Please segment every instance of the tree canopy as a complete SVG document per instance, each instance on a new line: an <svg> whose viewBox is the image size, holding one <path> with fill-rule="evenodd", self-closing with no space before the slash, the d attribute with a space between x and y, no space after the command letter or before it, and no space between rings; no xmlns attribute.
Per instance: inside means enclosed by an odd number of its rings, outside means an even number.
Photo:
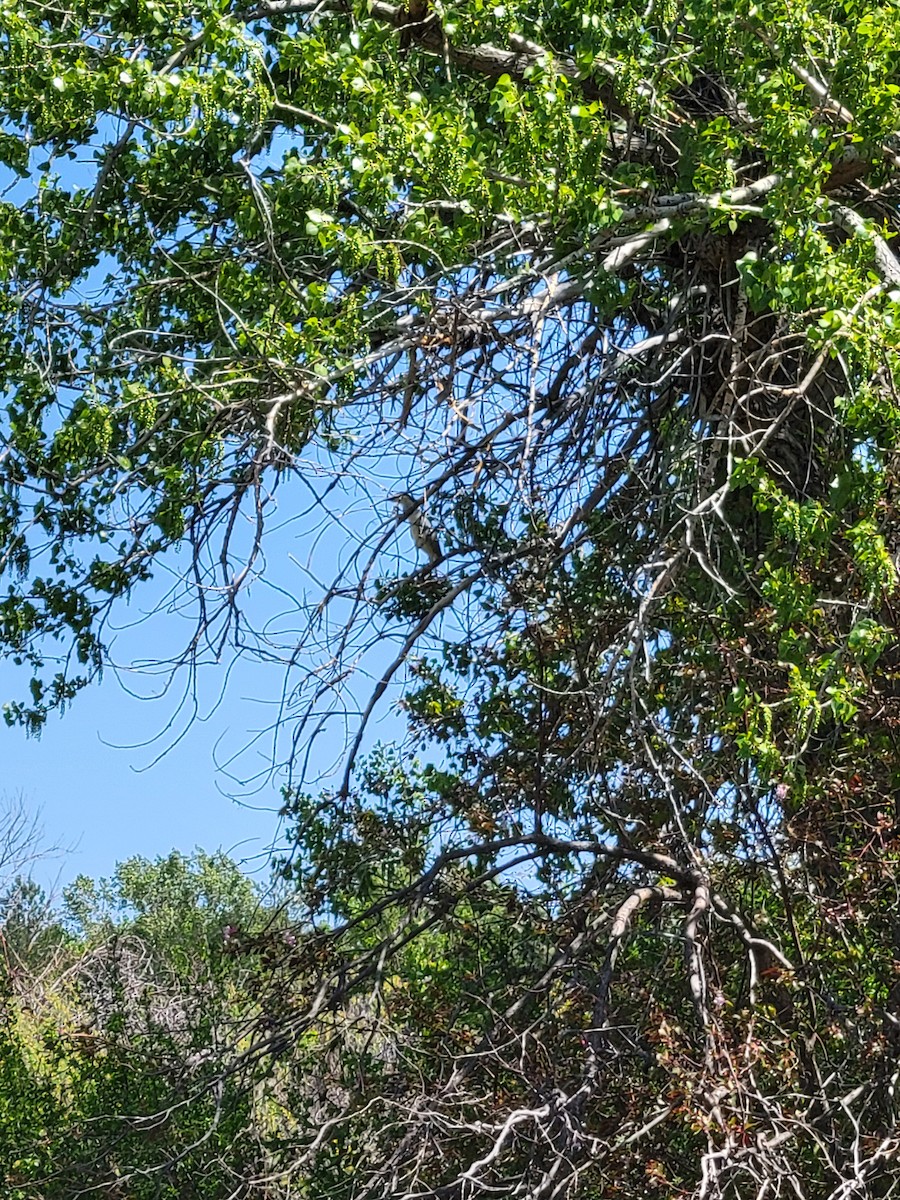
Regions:
<svg viewBox="0 0 900 1200"><path fill-rule="evenodd" d="M266 1078L279 1112L242 1187L338 1197L623 1196L889 1196L897 1190L898 954L896 863L900 848L897 613L900 264L893 251L900 186L900 7L877 2L477 3L275 0L248 7L138 0L107 6L6 4L2 24L0 363L6 405L0 459L0 642L27 680L5 715L33 732L108 664L111 623L163 571L179 580L163 603L192 614L191 634L167 666L190 671L233 650L271 663L286 749L284 880L295 889L293 941L235 937L234 953L262 957L251 1031L215 1039L215 1068L196 1082L198 1104L226 1080ZM298 580L289 629L257 621L242 594L264 571L271 528L285 508L321 522L337 561L333 579ZM374 747L369 725L401 689L409 734L398 747ZM330 722L349 731L339 774L321 791L316 741ZM337 496L370 512L341 524Z"/></svg>

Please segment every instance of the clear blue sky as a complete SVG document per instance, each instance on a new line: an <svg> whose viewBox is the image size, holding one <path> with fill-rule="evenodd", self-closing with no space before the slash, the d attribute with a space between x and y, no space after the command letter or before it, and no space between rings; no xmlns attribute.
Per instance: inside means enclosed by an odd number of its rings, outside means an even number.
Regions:
<svg viewBox="0 0 900 1200"><path fill-rule="evenodd" d="M21 729L0 726L4 766L0 792L8 798L21 794L31 811L40 810L46 843L61 846L64 852L39 863L33 872L42 884L65 883L81 872L93 876L110 874L117 862L136 854L152 857L177 849L224 849L253 869L265 870L266 852L278 835L279 781L265 775L273 754L271 737L253 738L272 724L285 679L279 663L225 662L201 670L198 692L199 720L176 713L180 693L175 689L160 699L140 700L128 692L153 690L155 679L111 672L78 696L65 714L51 717L40 739L28 739ZM309 513L304 520L285 520L283 513L308 508L309 491L296 484L283 488L267 539L264 577L252 586L244 606L258 625L285 613L282 628L291 627L290 600L315 595L309 571L328 584L335 569L380 522L366 493L331 496L327 509ZM138 622L118 634L112 652L120 661L164 655L184 643L186 620L168 612L140 621L163 593L163 577L135 594L120 623ZM314 743L313 766L324 775L339 761L344 732L337 723ZM367 741L389 740L402 730L392 695L385 703ZM371 674L392 658L393 646L384 642L370 655L368 679L361 677L357 694L371 684ZM0 702L16 696L13 669L0 667ZM408 537L400 533L396 549L409 553ZM326 520L329 534L320 536ZM402 571L397 558L392 569Z"/></svg>
<svg viewBox="0 0 900 1200"><path fill-rule="evenodd" d="M39 863L34 874L44 884L59 875L63 883L80 873L109 875L116 862L135 854L153 857L176 847L183 850L225 848L241 860L262 853L276 833L279 798L274 786L264 790L254 801L264 812L236 804L218 789L229 781L218 780L213 757L216 741L244 739L251 717L248 704L238 696L229 697L211 720L194 724L182 741L153 766L154 747L135 748L121 743L144 741L160 731L168 717L167 702L143 703L128 696L112 675L82 694L63 717L52 717L40 739L28 739L20 729L3 729L3 791L7 796L22 794L30 810L40 809L46 843L68 848L68 852Z"/></svg>

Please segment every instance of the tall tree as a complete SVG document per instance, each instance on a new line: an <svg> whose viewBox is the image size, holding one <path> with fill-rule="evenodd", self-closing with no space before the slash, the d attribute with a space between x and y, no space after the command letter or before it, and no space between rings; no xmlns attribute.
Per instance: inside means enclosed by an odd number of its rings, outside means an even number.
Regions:
<svg viewBox="0 0 900 1200"><path fill-rule="evenodd" d="M897 1181L897 794L896 509L898 262L892 251L900 161L896 6L882 3L585 3L395 6L380 0L273 0L246 8L148 1L111 8L23 5L5 12L3 156L13 189L3 206L2 365L8 408L0 476L4 645L29 671L31 695L6 710L33 730L104 664L104 621L177 545L191 549L182 584L198 620L180 661L190 666L228 645L304 666L286 708L293 774L285 802L299 852L283 864L311 908L301 947L291 947L253 1053L309 1064L311 1043L337 1048L343 1080L284 1135L303 1171L340 1195L622 1194L755 1195L888 1196ZM317 497L350 478L369 490L378 518L286 646L240 611L240 588L259 570L275 486L294 475ZM330 794L310 797L303 780L322 720L352 716L347 672L369 650L376 682L350 735L343 775ZM411 733L433 765L414 770L383 753L360 765L367 725L395 679L406 680ZM406 517L423 558L401 564L389 552Z"/></svg>

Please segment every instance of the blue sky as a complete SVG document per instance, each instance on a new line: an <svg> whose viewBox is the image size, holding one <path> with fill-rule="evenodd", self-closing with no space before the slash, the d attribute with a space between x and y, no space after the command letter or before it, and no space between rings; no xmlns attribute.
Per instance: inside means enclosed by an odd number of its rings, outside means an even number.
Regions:
<svg viewBox="0 0 900 1200"><path fill-rule="evenodd" d="M155 857L175 847L188 852L198 845L206 849L224 848L241 860L261 855L277 831L278 792L271 786L252 800L259 808L239 805L218 790L228 782L217 778L213 756L217 741L243 737L251 716L240 696L227 699L213 719L195 724L179 744L153 766L154 748L121 744L151 738L165 724L164 702L150 704L128 697L114 677L108 675L99 685L83 693L64 716L51 718L40 740L28 739L21 729L3 729L3 790L7 797L21 795L31 810L40 810L45 842L65 848L65 854L55 854L36 865L34 875L43 883L66 882L78 874L110 874L116 862L135 854Z"/></svg>
<svg viewBox="0 0 900 1200"><path fill-rule="evenodd" d="M277 840L280 778L269 771L275 752L271 731L285 683L285 669L280 663L230 659L201 668L196 683L196 717L181 701L188 678L181 673L167 694L155 699L140 699L159 689L160 677L127 670L130 662L173 654L185 642L186 618L166 611L153 612L172 579L162 570L156 580L134 594L127 612L121 612L111 654L127 669L106 672L101 681L82 691L65 714L51 717L39 739L28 739L22 729L0 727L4 767L0 793L7 799L21 796L31 812L40 811L45 843L61 850L36 864L34 875L43 885L60 887L80 873L108 876L118 862L137 853L151 858L177 849L225 849L250 870L265 871L268 848ZM368 495L357 488L331 495L326 508L309 510L309 489L296 482L282 489L265 542L265 572L250 588L243 604L253 623L283 629L282 644L290 647L292 607L315 599L314 577L327 583L352 550L381 527L385 512L376 515ZM325 785L340 761L345 735L344 721L335 720L313 744L312 767ZM391 740L402 732L395 689L383 703L366 743ZM370 650L368 665L347 695L364 697L373 677L394 654L393 644L384 640ZM22 685L9 667L0 667L0 701L14 698ZM389 555L384 567L397 573L412 569L412 560ZM401 531L394 550L409 553L408 537ZM312 655L298 665L298 674L315 661ZM165 565L175 574L181 567L176 558ZM292 515L306 510L305 521Z"/></svg>

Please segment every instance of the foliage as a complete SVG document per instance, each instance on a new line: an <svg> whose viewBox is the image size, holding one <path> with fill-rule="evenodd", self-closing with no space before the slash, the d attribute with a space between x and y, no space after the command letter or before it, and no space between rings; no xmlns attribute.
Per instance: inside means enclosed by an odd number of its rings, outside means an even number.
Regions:
<svg viewBox="0 0 900 1200"><path fill-rule="evenodd" d="M175 853L153 863L135 858L120 865L114 878L94 884L82 876L71 889L61 914L45 908L44 928L32 938L41 946L56 937L55 959L42 959L25 975L22 956L4 976L0 1033L0 1177L11 1200L28 1200L38 1194L51 1200L67 1200L93 1190L124 1189L135 1198L178 1197L187 1189L202 1197L250 1194L239 1180L258 1176L266 1155L259 1142L247 1076L235 1062L229 1082L212 1084L220 1068L215 1051L256 1015L252 983L256 968L233 952L238 927L221 921L244 919L243 938L261 934L272 917L236 865L222 855L198 855L189 860ZM6 910L2 931L4 946L12 945L22 924L20 906ZM105 914L96 916L98 896L106 902ZM20 892L33 900L35 893L24 887Z"/></svg>
<svg viewBox="0 0 900 1200"><path fill-rule="evenodd" d="M119 864L112 878L95 881L81 875L64 890L64 919L85 946L107 941L113 934L137 937L155 954L185 969L194 964L211 962L222 951L224 928L250 929L267 919L257 889L249 877L221 851L211 855L199 850L189 858L175 850L168 856L152 862L138 856Z"/></svg>
<svg viewBox="0 0 900 1200"><path fill-rule="evenodd" d="M0 925L4 957L11 971L34 971L53 959L68 940L66 931L57 918L46 892L34 880L18 875L0 898Z"/></svg>

